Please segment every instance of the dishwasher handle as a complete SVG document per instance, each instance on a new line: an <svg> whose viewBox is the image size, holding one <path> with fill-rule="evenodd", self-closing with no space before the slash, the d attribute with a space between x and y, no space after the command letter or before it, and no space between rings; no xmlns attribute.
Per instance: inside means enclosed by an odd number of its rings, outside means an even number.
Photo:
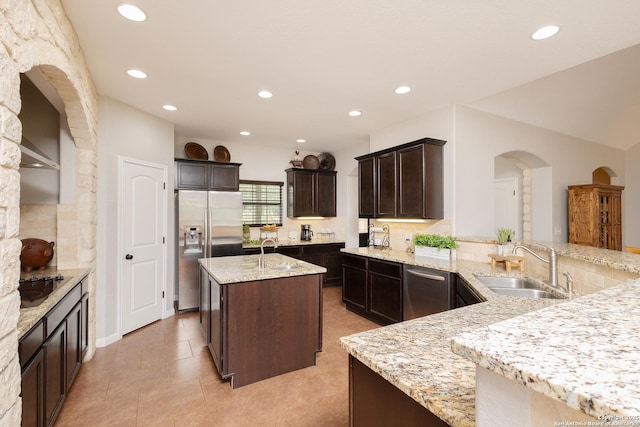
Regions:
<svg viewBox="0 0 640 427"><path fill-rule="evenodd" d="M407 273L426 279L438 281L446 281L445 277L437 275L429 274L410 269L406 269Z"/></svg>

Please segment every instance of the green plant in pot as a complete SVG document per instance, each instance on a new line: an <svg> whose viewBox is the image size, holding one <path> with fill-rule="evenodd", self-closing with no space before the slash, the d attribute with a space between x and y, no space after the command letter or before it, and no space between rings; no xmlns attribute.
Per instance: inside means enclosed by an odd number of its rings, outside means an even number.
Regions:
<svg viewBox="0 0 640 427"><path fill-rule="evenodd" d="M452 236L446 236L435 234L426 234L418 233L413 236L414 252L416 256L425 256L445 259L449 259L451 256L451 251L457 249L458 245L457 244Z"/></svg>
<svg viewBox="0 0 640 427"><path fill-rule="evenodd" d="M497 230L498 248L498 254L503 256L504 250L504 246L511 241L515 233L513 229L507 228L500 228Z"/></svg>

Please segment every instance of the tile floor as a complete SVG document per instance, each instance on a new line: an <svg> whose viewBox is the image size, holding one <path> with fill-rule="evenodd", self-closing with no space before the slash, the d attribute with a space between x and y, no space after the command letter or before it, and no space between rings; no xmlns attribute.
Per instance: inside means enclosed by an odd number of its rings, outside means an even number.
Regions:
<svg viewBox="0 0 640 427"><path fill-rule="evenodd" d="M379 326L346 310L341 300L341 287L324 288L323 313L323 351L317 355L316 365L232 390L227 382L221 381L202 337L197 313L182 314L147 326L126 336L118 342L106 347L97 349L95 357L83 365L68 395L54 427L73 426L295 426L348 426L348 354L338 345L340 337Z"/></svg>

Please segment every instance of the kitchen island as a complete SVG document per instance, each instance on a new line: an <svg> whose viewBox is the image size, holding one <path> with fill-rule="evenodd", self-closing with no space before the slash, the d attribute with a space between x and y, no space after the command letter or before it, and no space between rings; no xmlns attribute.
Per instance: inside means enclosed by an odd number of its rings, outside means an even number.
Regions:
<svg viewBox="0 0 640 427"><path fill-rule="evenodd" d="M603 313L613 309L602 301L611 298L619 303L622 296L637 289L638 283L622 284L594 294L570 299L527 299L498 295L481 283L475 275L508 275L502 270L491 271L490 264L464 260L450 261L418 259L401 251L378 251L366 248L344 249L343 251L373 258L419 265L455 272L468 283L485 302L341 338L341 345L350 354L350 363L362 372L361 365L393 386L395 391L408 396L426 412L433 414L451 426L471 427L476 425L476 363L511 378L535 378L540 388L549 387L552 391L544 394L562 405L573 405L581 408L595 398L595 402L600 402L599 393L592 393L587 397L578 397L582 391L574 382L581 378L574 374L565 382L555 382L550 385L541 380L545 371L559 378L576 373L576 367L592 367L591 355L597 351L586 352L578 346L567 352L576 358L563 353L557 366L549 368L544 355L561 351L563 333L575 327L574 342L580 341L579 336L584 337L588 318L604 319ZM606 401L608 405L587 416L596 417L615 413L613 401L626 406L635 399L635 388L629 391L631 401L619 398L627 378L635 379L638 352L631 350L632 356L622 350L626 346L632 349L639 343L632 330L618 325L620 344L614 352L600 351L597 372L609 363L622 387L611 389L600 378L590 377L601 394L608 394L602 387L612 392ZM557 249L560 254L626 272L637 274L640 270L640 257L561 244ZM517 355L522 361L535 352L537 364L528 368L511 366L510 360L517 343L522 344ZM516 330L525 325L539 328L533 346L527 343L528 334ZM560 317L565 308L574 304L584 313L583 322L574 321L574 309ZM558 313L559 322L550 322L548 313ZM556 338L555 345L544 340L548 332ZM454 354L452 350L452 338L468 332L456 341ZM506 320L509 327L487 326ZM600 323L594 322L589 328L595 328ZM507 352L504 359L499 358L503 351ZM540 315L540 322L532 322ZM385 425L383 421L371 425ZM519 324L509 324L509 319Z"/></svg>
<svg viewBox="0 0 640 427"><path fill-rule="evenodd" d="M315 365L316 352L322 351L322 275L326 272L325 268L279 254L265 254L263 267L258 266L259 255L251 255L200 259L200 320L207 344L219 374L225 379L229 379L232 389L291 371Z"/></svg>

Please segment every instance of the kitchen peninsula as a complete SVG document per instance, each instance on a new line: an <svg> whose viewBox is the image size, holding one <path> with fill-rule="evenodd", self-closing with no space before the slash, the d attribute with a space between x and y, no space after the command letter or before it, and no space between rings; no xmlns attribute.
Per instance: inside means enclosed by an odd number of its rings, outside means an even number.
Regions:
<svg viewBox="0 0 640 427"><path fill-rule="evenodd" d="M207 344L219 374L225 379L230 379L231 387L235 388L288 372L315 365L316 353L322 350L322 275L327 272L325 268L280 254L264 254L264 267L259 267L258 262L260 255L249 255L200 259L200 320Z"/></svg>
<svg viewBox="0 0 640 427"><path fill-rule="evenodd" d="M480 425L476 405L476 365L496 376L501 375L553 401L556 406L577 411L590 420L603 416L631 414L630 409L639 403L637 388L627 386L636 380L640 344L634 323L640 281L632 280L595 293L570 299L529 299L498 295L481 283L475 275L506 275L505 271L491 271L490 264L459 259L455 261L420 262L420 264L457 273L485 302L432 315L341 338L341 345L349 354L350 372L370 378L383 379L385 384L417 406L425 418L434 415L447 425L465 427ZM553 243L555 250L566 259L594 264L594 270L604 268L637 276L640 272L640 256L567 244ZM400 251L374 251L362 248L345 251L397 262L414 263L413 257ZM377 420L373 425L384 425L390 414L387 408L363 414ZM542 415L527 403L526 407L533 420ZM611 301L623 310L616 317L607 301ZM527 425L529 421L521 410L518 425ZM600 347L592 343L583 348L588 337L606 346ZM364 415L351 407L351 419ZM608 337L600 337L598 331L606 331ZM578 386L588 381L592 382L588 387ZM531 336L533 327L538 328L538 333ZM542 249L532 243L532 249ZM571 418L556 421L578 420ZM530 335L534 345L528 342Z"/></svg>

